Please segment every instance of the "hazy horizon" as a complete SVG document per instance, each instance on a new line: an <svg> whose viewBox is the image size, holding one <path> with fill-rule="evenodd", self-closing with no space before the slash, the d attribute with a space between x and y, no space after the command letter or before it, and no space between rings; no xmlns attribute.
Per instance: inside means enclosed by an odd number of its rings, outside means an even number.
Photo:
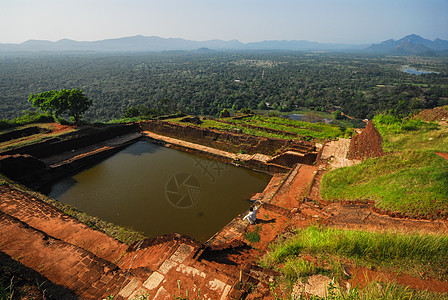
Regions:
<svg viewBox="0 0 448 300"><path fill-rule="evenodd" d="M138 35L116 37L94 40L88 40L90 41L82 40L76 40L67 38L63 38L55 40L39 39L30 39L22 42L16 43L0 43L1 44L21 44L30 41L42 41L57 42L63 40L71 40L77 42L94 42L98 41L125 38L140 36L149 37L156 37L164 39L179 39L190 40L180 37L171 37L153 36L155 35L147 36L136 34ZM382 41L371 42L357 43L330 42L324 43L326 42L322 42L315 40L304 40L302 41L312 42L325 44L329 44L354 45L354 46L359 45L369 45L375 43L380 43L384 41L390 39L386 39ZM234 40L236 40L244 44L261 42L268 41L301 41L303 40L285 40L287 39L279 40L262 40L246 42L241 41L237 39L231 39L227 40L223 40L221 41L228 42ZM207 40L192 40L190 41L205 42L215 40L220 40L222 39L209 39ZM408 34L400 37L394 38L394 40L398 40L406 36L413 34L412 32ZM420 37L427 39L424 35ZM428 39L433 41L435 39ZM446 39L441 39L444 40Z"/></svg>
<svg viewBox="0 0 448 300"><path fill-rule="evenodd" d="M309 1L279 0L275 1L259 0L229 0L225 1L207 0L192 0L188 1L174 0L157 1L147 0L38 0L3 0L0 4L0 27L9 29L0 31L0 43L10 43L19 44L29 40L42 40L57 41L63 39L69 39L79 41L94 41L139 35L202 41L218 39L223 40L238 40L244 43L268 40L305 40L323 43L367 44L381 42L388 39L399 39L410 34L416 34L431 40L438 38L448 40L448 0L382 0L374 1L352 0L323 0Z"/></svg>

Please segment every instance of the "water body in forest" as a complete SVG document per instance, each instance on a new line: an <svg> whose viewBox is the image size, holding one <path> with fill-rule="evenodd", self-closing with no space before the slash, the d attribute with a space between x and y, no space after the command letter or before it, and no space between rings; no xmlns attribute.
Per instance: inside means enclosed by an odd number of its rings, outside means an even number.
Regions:
<svg viewBox="0 0 448 300"><path fill-rule="evenodd" d="M411 74L417 75L426 74L431 74L433 73L438 74L438 72L432 71L420 70L413 68L411 68L407 66L406 65L403 69L403 73L404 72Z"/></svg>
<svg viewBox="0 0 448 300"><path fill-rule="evenodd" d="M286 116L288 118L292 120L301 121L305 121L306 119L306 115L304 114L290 114Z"/></svg>
<svg viewBox="0 0 448 300"><path fill-rule="evenodd" d="M52 186L49 196L76 207L89 214L122 226L128 226L145 233L149 238L173 232L182 233L201 241L205 241L218 231L236 216L249 208L251 204L249 200L254 193L261 192L270 180L270 176L243 168L230 165L206 158L167 148L144 141L139 141L106 160L73 176L63 179Z"/></svg>
<svg viewBox="0 0 448 300"><path fill-rule="evenodd" d="M316 117L314 118L315 119L311 118L305 114L297 114L293 113L295 114L291 114L284 116L287 118L293 120L306 122L315 123L319 123L317 122L328 124L332 124L333 120L332 120L325 118Z"/></svg>

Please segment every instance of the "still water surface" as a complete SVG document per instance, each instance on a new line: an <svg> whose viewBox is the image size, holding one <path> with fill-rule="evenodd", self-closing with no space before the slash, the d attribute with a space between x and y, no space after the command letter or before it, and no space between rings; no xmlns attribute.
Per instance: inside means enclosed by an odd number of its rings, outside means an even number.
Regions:
<svg viewBox="0 0 448 300"><path fill-rule="evenodd" d="M427 74L431 74L433 73L437 74L439 73L434 71L420 70L414 68L406 67L403 70L403 72L415 75Z"/></svg>
<svg viewBox="0 0 448 300"><path fill-rule="evenodd" d="M173 232L182 233L202 241L208 239L237 215L248 209L251 204L249 200L252 195L263 190L271 178L268 175L222 163L176 150L163 147L141 140L93 167L58 182L51 187L50 196L62 202L72 205L89 214L122 226L129 226L152 237Z"/></svg>

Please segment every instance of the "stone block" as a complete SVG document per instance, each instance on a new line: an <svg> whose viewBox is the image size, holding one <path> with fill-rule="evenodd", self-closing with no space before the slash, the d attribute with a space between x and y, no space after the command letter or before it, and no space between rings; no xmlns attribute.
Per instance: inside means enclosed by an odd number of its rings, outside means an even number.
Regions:
<svg viewBox="0 0 448 300"><path fill-rule="evenodd" d="M149 290L151 290L157 288L162 281L164 280L164 276L161 274L157 272L154 272L143 284L143 286Z"/></svg>

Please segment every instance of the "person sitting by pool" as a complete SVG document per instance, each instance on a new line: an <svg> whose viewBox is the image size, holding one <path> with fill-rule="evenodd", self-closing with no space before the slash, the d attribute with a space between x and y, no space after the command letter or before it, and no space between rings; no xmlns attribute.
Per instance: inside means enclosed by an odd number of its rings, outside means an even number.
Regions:
<svg viewBox="0 0 448 300"><path fill-rule="evenodd" d="M250 211L243 219L243 220L247 219L250 223L252 226L256 221L256 212L258 209L258 207L254 207L256 208L251 207L250 210Z"/></svg>

